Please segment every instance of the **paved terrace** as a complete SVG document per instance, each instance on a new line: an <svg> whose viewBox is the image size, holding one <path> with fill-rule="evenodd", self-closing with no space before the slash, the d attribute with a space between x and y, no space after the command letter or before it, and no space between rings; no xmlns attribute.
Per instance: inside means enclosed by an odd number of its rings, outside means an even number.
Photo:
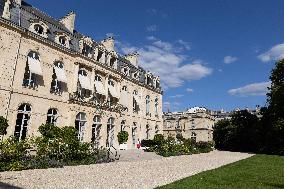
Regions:
<svg viewBox="0 0 284 189"><path fill-rule="evenodd" d="M39 188L50 189L76 189L113 188L134 189L139 188L148 189L167 184L172 182L198 173L204 171L212 169L250 157L252 154L232 152L216 151L208 153L164 158L152 153L147 153L140 150L128 150L130 151L121 152L121 158L119 161L106 164L102 164L75 166L54 169L28 170L17 172L4 172L0 173L0 188L11 188L9 187L5 187L3 183L27 189L35 189Z"/></svg>

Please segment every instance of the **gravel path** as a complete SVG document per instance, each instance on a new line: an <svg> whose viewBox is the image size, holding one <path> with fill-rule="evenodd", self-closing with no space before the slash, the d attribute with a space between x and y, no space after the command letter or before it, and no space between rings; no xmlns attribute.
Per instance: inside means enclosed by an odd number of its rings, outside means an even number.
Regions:
<svg viewBox="0 0 284 189"><path fill-rule="evenodd" d="M203 171L212 169L252 156L252 154L232 152L216 151L205 154L198 154L186 156L163 158L153 160L127 161L114 162L106 164L100 164L85 166L77 166L54 169L36 170L28 170L17 172L4 172L0 173L0 188L4 186L1 182L27 189L34 189L38 188L51 189L67 189L78 188L82 189L113 188L134 189L139 188L152 188L170 183L188 176L196 174Z"/></svg>

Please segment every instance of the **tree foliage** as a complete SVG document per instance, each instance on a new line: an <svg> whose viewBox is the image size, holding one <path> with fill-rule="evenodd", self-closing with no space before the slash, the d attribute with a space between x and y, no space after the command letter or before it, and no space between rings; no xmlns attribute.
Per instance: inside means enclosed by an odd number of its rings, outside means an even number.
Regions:
<svg viewBox="0 0 284 189"><path fill-rule="evenodd" d="M7 129L9 125L8 124L8 120L6 119L2 116L0 116L0 135L4 135L7 134Z"/></svg>
<svg viewBox="0 0 284 189"><path fill-rule="evenodd" d="M248 151L272 154L279 154L284 155L284 59L277 62L274 69L272 70L270 78L271 82L271 86L267 95L267 107L263 107L260 111L262 116L258 121L257 117L244 110L244 111L237 112L233 115L231 120L222 120L215 124L213 136L216 146L216 148L224 150L243 151Z"/></svg>

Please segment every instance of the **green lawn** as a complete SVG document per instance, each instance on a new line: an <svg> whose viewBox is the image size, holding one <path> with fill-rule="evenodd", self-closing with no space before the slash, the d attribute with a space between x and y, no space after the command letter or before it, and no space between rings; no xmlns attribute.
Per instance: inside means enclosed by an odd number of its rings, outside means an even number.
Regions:
<svg viewBox="0 0 284 189"><path fill-rule="evenodd" d="M253 157L230 164L213 170L207 171L201 173L175 182L165 186L159 187L159 189L179 189L183 188L198 189L202 188L215 189L268 189L274 188L275 189L284 189L284 156L258 155L253 156Z"/></svg>

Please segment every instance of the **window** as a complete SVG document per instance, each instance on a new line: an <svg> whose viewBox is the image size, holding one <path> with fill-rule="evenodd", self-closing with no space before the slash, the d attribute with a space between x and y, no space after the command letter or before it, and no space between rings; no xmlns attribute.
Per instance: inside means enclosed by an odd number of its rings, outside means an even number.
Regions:
<svg viewBox="0 0 284 189"><path fill-rule="evenodd" d="M101 59L104 53L102 51L98 51L98 54L96 60L99 62Z"/></svg>
<svg viewBox="0 0 284 189"><path fill-rule="evenodd" d="M154 104L155 103L154 105L155 107L155 116L158 116L158 98L156 96Z"/></svg>
<svg viewBox="0 0 284 189"><path fill-rule="evenodd" d="M114 135L114 127L115 127L114 123L115 119L111 117L111 118L108 119L107 126L107 141L106 146L108 147L112 147L114 143L115 136Z"/></svg>
<svg viewBox="0 0 284 189"><path fill-rule="evenodd" d="M150 126L148 125L146 125L146 138L147 140L150 139Z"/></svg>
<svg viewBox="0 0 284 189"><path fill-rule="evenodd" d="M35 24L34 27L34 31L39 34L42 35L44 33L44 29L41 25L37 24Z"/></svg>
<svg viewBox="0 0 284 189"><path fill-rule="evenodd" d="M32 88L36 88L37 87L36 78L36 74L31 71L29 63L30 59L40 61L39 56L39 54L35 52L31 51L32 52L29 52L28 56L28 60L26 64L24 76L23 82L23 86Z"/></svg>
<svg viewBox="0 0 284 189"><path fill-rule="evenodd" d="M122 120L121 123L121 127L120 131L124 131L124 130L126 126L126 120Z"/></svg>
<svg viewBox="0 0 284 189"><path fill-rule="evenodd" d="M191 137L192 140L196 141L197 135L195 132L192 132Z"/></svg>
<svg viewBox="0 0 284 189"><path fill-rule="evenodd" d="M138 100L139 96L138 98L138 93L135 89L133 92L133 111L134 113L138 113L139 109L139 98Z"/></svg>
<svg viewBox="0 0 284 189"><path fill-rule="evenodd" d="M157 124L155 127L155 134L158 134L159 132L159 128Z"/></svg>
<svg viewBox="0 0 284 189"><path fill-rule="evenodd" d="M53 72L51 86L50 92L56 94L60 94L62 87L61 88L61 83L58 78L56 71L57 68L62 69L63 71L64 67L62 62L56 62L54 63ZM62 77L66 77L65 75Z"/></svg>
<svg viewBox="0 0 284 189"><path fill-rule="evenodd" d="M150 97L148 94L146 97L146 116L150 115Z"/></svg>
<svg viewBox="0 0 284 189"><path fill-rule="evenodd" d="M92 132L92 142L95 148L99 148L100 144L100 140L101 136L100 137L101 127L101 117L97 115L96 116L95 115L93 119Z"/></svg>
<svg viewBox="0 0 284 189"><path fill-rule="evenodd" d="M137 127L137 123L135 122L133 123L132 132L132 143L135 148L135 145L137 141L136 137Z"/></svg>
<svg viewBox="0 0 284 189"><path fill-rule="evenodd" d="M92 47L86 44L83 45L82 54L86 56L90 56L92 52Z"/></svg>
<svg viewBox="0 0 284 189"><path fill-rule="evenodd" d="M102 81L102 80L101 76L96 75L95 77L95 81L103 82Z"/></svg>
<svg viewBox="0 0 284 189"><path fill-rule="evenodd" d="M133 73L133 78L135 79L139 79L139 75L138 72L134 72L136 73Z"/></svg>
<svg viewBox="0 0 284 189"><path fill-rule="evenodd" d="M115 67L116 59L117 58L111 57L110 60L110 67Z"/></svg>
<svg viewBox="0 0 284 189"><path fill-rule="evenodd" d="M147 79L147 85L148 85L152 86L152 79L148 74Z"/></svg>
<svg viewBox="0 0 284 189"><path fill-rule="evenodd" d="M66 41L67 41L65 36L60 36L59 38L59 42L60 44L65 46L66 45Z"/></svg>
<svg viewBox="0 0 284 189"><path fill-rule="evenodd" d="M22 104L18 109L18 110L14 135L17 140L24 140L26 138L27 134L27 130L30 118L31 109L30 105L26 104Z"/></svg>
<svg viewBox="0 0 284 189"><path fill-rule="evenodd" d="M115 85L113 80L109 79L108 82L108 84L114 87L114 85Z"/></svg>
<svg viewBox="0 0 284 189"><path fill-rule="evenodd" d="M79 81L78 83L77 90L79 97L83 98L87 98L91 96L91 89L90 91L91 87L90 80L89 80L87 71L83 69L80 69L78 73L79 77Z"/></svg>
<svg viewBox="0 0 284 189"><path fill-rule="evenodd" d="M157 79L156 84L156 88L160 88L160 83Z"/></svg>
<svg viewBox="0 0 284 189"><path fill-rule="evenodd" d="M129 75L129 69L126 67L125 66L122 70L124 75Z"/></svg>
<svg viewBox="0 0 284 189"><path fill-rule="evenodd" d="M127 86L123 86L122 89L122 91L127 91Z"/></svg>
<svg viewBox="0 0 284 189"><path fill-rule="evenodd" d="M56 109L49 109L47 113L47 118L46 122L47 124L51 124L56 126L57 125L57 121L58 115L57 115L58 113Z"/></svg>
<svg viewBox="0 0 284 189"><path fill-rule="evenodd" d="M87 120L86 119L86 114L82 112L81 112L77 114L75 121L75 127L78 131L78 139L81 141L83 141L84 137L84 133L86 125Z"/></svg>

